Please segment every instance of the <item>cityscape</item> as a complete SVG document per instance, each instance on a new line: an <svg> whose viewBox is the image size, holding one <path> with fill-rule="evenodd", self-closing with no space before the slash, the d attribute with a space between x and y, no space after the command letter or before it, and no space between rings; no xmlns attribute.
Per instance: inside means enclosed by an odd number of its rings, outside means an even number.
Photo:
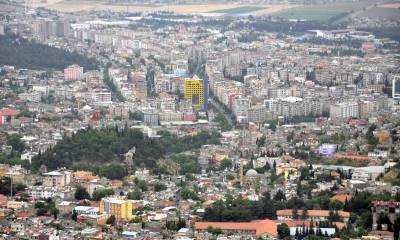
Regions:
<svg viewBox="0 0 400 240"><path fill-rule="evenodd" d="M400 2L396 0L218 0L214 1L178 0L0 0L0 239L68 240L72 239L99 240L117 239L130 240L174 239L179 240L248 240L252 239L321 240L335 239L398 240L400 233Z"/></svg>

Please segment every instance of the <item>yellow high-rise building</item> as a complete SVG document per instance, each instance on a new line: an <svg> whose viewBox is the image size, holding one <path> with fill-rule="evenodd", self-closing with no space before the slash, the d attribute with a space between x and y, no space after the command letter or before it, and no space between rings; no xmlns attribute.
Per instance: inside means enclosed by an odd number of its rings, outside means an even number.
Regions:
<svg viewBox="0 0 400 240"><path fill-rule="evenodd" d="M132 211L136 208L134 201L117 198L103 198L100 203L99 206L99 210L100 214L107 213L105 214L113 215L115 216L117 220L131 220L133 217Z"/></svg>
<svg viewBox="0 0 400 240"><path fill-rule="evenodd" d="M203 80L199 79L185 79L184 86L184 98L192 103L193 108L203 108L205 101L205 96L204 85Z"/></svg>

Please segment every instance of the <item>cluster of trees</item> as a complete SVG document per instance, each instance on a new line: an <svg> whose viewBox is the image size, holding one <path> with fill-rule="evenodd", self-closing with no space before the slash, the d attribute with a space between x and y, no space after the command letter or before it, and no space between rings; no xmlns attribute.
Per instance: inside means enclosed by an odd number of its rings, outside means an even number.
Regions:
<svg viewBox="0 0 400 240"><path fill-rule="evenodd" d="M200 196L193 190L188 188L185 188L181 190L181 197L185 200L189 199L196 200L194 201L200 200Z"/></svg>
<svg viewBox="0 0 400 240"><path fill-rule="evenodd" d="M394 27L378 27L368 28L356 29L358 30L372 32L372 34L379 38L390 38L397 41L400 41L400 27L396 26L392 26Z"/></svg>
<svg viewBox="0 0 400 240"><path fill-rule="evenodd" d="M103 188L105 189L98 189L93 192L92 196L92 200L95 201L99 201L103 198L105 198L105 197L114 195L115 193L113 189Z"/></svg>
<svg viewBox="0 0 400 240"><path fill-rule="evenodd" d="M8 196L11 194L11 179L8 177L4 177L0 179L0 194L2 194ZM13 183L12 188L13 197L16 194L25 190L26 186L20 183Z"/></svg>
<svg viewBox="0 0 400 240"><path fill-rule="evenodd" d="M222 229L218 228L215 228L211 226L207 227L207 232L213 235L219 235L223 233Z"/></svg>
<svg viewBox="0 0 400 240"><path fill-rule="evenodd" d="M177 163L180 167L180 174L184 175L188 173L193 173L195 174L200 173L201 168L198 162L198 157L194 155L180 154L175 154L177 155L173 155L169 158L174 162ZM164 171L159 171L162 172L166 172Z"/></svg>
<svg viewBox="0 0 400 240"><path fill-rule="evenodd" d="M297 40L297 42L303 42L310 43L318 45L325 45L344 46L348 46L348 47L357 49L361 48L363 41L358 39L349 38L335 39L330 39L319 37L311 37L309 38L308 38Z"/></svg>
<svg viewBox="0 0 400 240"><path fill-rule="evenodd" d="M55 203L51 198L50 198L43 202L36 202L34 206L36 210L36 215L38 216L49 215L53 215L54 219L57 219L59 212L60 211L56 208Z"/></svg>
<svg viewBox="0 0 400 240"><path fill-rule="evenodd" d="M286 20L282 19L279 21L267 21L264 19L257 19L257 20L248 24L242 21L241 24L236 24L238 28L238 25L244 25L245 28L247 24L250 29L254 28L257 31L275 32L280 33L292 33L294 34L303 33L309 30L315 29L328 30L332 29L335 27L315 21L294 22L290 22Z"/></svg>
<svg viewBox="0 0 400 240"><path fill-rule="evenodd" d="M218 112L217 116L213 119L213 121L218 123L220 127L223 132L232 130L232 127L222 113Z"/></svg>
<svg viewBox="0 0 400 240"><path fill-rule="evenodd" d="M33 42L16 35L4 35L0 37L0 65L13 65L21 68L38 69L42 69L44 68L61 70L70 65L75 64L82 66L86 70L98 69L98 62L94 59L81 55L75 52L69 52L65 50Z"/></svg>
<svg viewBox="0 0 400 240"><path fill-rule="evenodd" d="M71 164L71 169L75 171L81 170L85 171L89 171L93 173L102 177L105 177L109 179L121 179L126 176L128 172L125 165L118 163L114 162L106 164L101 165L101 166L87 162L75 162Z"/></svg>
<svg viewBox="0 0 400 240"><path fill-rule="evenodd" d="M142 192L141 192L137 190L136 191L128 192L127 197L128 199L133 200L141 200L143 196L142 197Z"/></svg>
<svg viewBox="0 0 400 240"><path fill-rule="evenodd" d="M239 222L265 218L266 214L262 205L260 201L252 201L239 197L235 199L231 196L227 196L226 201L219 200L213 203L211 207L206 209L204 219L208 221L215 221L219 222L228 221L235 221Z"/></svg>
<svg viewBox="0 0 400 240"><path fill-rule="evenodd" d="M166 185L160 182L161 183L156 183L154 186L154 191L157 192L163 191L167 189Z"/></svg>
<svg viewBox="0 0 400 240"><path fill-rule="evenodd" d="M180 218L177 221L173 220L167 220L166 223L166 228L169 230L173 231L177 231L182 228L185 228L186 226L186 221Z"/></svg>
<svg viewBox="0 0 400 240"><path fill-rule="evenodd" d="M244 34L242 34L242 35L238 37L238 41L241 42L245 43L249 43L254 41L258 41L260 38L260 33L258 32L251 31L251 32Z"/></svg>
<svg viewBox="0 0 400 240"><path fill-rule="evenodd" d="M325 231L323 232L321 228L324 226L319 226L315 227L313 222L311 222L309 227L304 226L296 228L295 237L296 240L305 239L303 238L311 236L324 237L329 237L328 233ZM331 227L330 225L329 227Z"/></svg>
<svg viewBox="0 0 400 240"><path fill-rule="evenodd" d="M362 57L365 55L362 51L358 49L344 48L334 48L329 51L331 52L326 51L322 52L314 52L309 54L311 54L321 56L355 56Z"/></svg>
<svg viewBox="0 0 400 240"><path fill-rule="evenodd" d="M9 145L11 146L13 151L20 153L24 151L26 147L25 143L21 140L21 136L20 136L16 134L12 134L7 136L7 145Z"/></svg>
<svg viewBox="0 0 400 240"><path fill-rule="evenodd" d="M148 188L146 182L137 178L135 178L134 183L135 181L136 188L135 190L127 193L127 198L131 200L141 200L143 197L143 192L149 191L148 190ZM157 192L163 191L167 189L166 185L164 183L160 182L159 182L154 185L154 191Z"/></svg>
<svg viewBox="0 0 400 240"><path fill-rule="evenodd" d="M159 140L159 142L163 147L167 153L179 153L190 150L197 149L201 148L202 145L212 144L216 144L216 145L220 144L220 140L218 139L222 136L218 132L214 131L212 132L204 131L200 131L197 135L191 136L178 137L178 136L171 133L167 131L159 131L158 133L161 137Z"/></svg>
<svg viewBox="0 0 400 240"><path fill-rule="evenodd" d="M86 166L92 168L91 171L96 168L93 163L108 163L115 161L122 160L124 154L134 146L137 148L136 155L136 162L150 167L155 165L155 161L161 157L163 153L163 149L156 141L146 137L139 131L126 128L120 129L114 128L95 129L97 130L89 129L80 131L70 136L64 136L63 140L50 149L34 158L32 162L32 169L37 170L43 164L50 169L56 169L60 167L70 167L77 162L87 162L92 164ZM119 178L126 171L118 164L110 164L94 171L102 175L108 175L113 179ZM83 165L75 166L76 167L83 167Z"/></svg>
<svg viewBox="0 0 400 240"><path fill-rule="evenodd" d="M77 186L77 188L74 196L76 200L89 200L98 201L105 197L114 195L115 193L113 189L109 189L105 188L101 189L98 189L93 192L92 197L90 197L90 195L86 190L85 188L81 186Z"/></svg>
<svg viewBox="0 0 400 240"><path fill-rule="evenodd" d="M350 12L343 12L334 16L330 17L327 22L329 23L333 23L345 17L350 14L353 10Z"/></svg>
<svg viewBox="0 0 400 240"><path fill-rule="evenodd" d="M23 151L25 150L26 146L24 142L21 139L20 135L14 134L7 136L7 145L11 146L12 147L12 151L8 154L4 153L0 154L0 163L5 164L16 165L20 165L26 168L30 167L29 166L29 162L27 161L21 160L20 156Z"/></svg>
<svg viewBox="0 0 400 240"><path fill-rule="evenodd" d="M368 144L368 148L370 151L374 149L378 145L379 141L374 135L373 132L377 127L375 124L372 124L368 129L366 133L366 137Z"/></svg>
<svg viewBox="0 0 400 240"><path fill-rule="evenodd" d="M106 219L106 224L108 224L114 226L116 222L116 217L114 215L110 215L112 216L108 217L107 221Z"/></svg>
<svg viewBox="0 0 400 240"><path fill-rule="evenodd" d="M117 88L112 80L109 75L109 68L111 67L111 63L107 63L103 71L103 80L104 82L110 90L114 93L116 97L119 101L124 102L125 100L124 96L122 94Z"/></svg>

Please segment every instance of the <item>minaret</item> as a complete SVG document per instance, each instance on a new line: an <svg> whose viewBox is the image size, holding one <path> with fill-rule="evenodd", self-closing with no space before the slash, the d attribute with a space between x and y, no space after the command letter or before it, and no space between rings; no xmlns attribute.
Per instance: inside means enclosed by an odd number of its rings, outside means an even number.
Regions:
<svg viewBox="0 0 400 240"><path fill-rule="evenodd" d="M240 186L243 186L244 179L243 172L243 159L240 159Z"/></svg>

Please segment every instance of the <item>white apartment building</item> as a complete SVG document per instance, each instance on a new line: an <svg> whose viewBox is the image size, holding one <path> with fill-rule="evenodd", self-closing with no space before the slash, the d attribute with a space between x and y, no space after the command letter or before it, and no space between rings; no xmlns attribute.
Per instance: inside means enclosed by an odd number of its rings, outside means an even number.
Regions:
<svg viewBox="0 0 400 240"><path fill-rule="evenodd" d="M182 112L179 112L168 110L164 111L161 111L159 115L160 121L181 121L183 119L183 115Z"/></svg>
<svg viewBox="0 0 400 240"><path fill-rule="evenodd" d="M250 102L249 98L240 96L235 97L232 104L232 111L236 117L241 116L247 116L247 112L250 107Z"/></svg>
<svg viewBox="0 0 400 240"><path fill-rule="evenodd" d="M331 119L335 120L340 119L344 119L352 117L356 117L356 119L359 115L359 110L358 103L356 102L344 102L340 103L332 104L330 107L330 115Z"/></svg>
<svg viewBox="0 0 400 240"><path fill-rule="evenodd" d="M105 89L103 89L98 91L92 92L92 102L95 104L99 105L110 104L112 101L112 97L111 92Z"/></svg>
<svg viewBox="0 0 400 240"><path fill-rule="evenodd" d="M39 102L41 101L42 94L41 92L33 91L31 92L27 92L18 94L18 98L25 101L38 103Z"/></svg>

